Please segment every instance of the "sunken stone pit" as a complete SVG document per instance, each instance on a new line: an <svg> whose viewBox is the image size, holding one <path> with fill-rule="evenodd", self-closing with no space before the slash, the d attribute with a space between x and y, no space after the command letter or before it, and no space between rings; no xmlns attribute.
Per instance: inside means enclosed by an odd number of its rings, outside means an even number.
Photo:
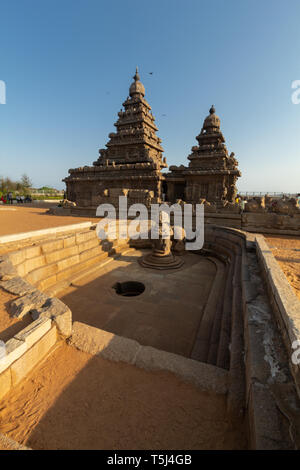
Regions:
<svg viewBox="0 0 300 470"><path fill-rule="evenodd" d="M5 342L7 355L0 368L0 399L7 399L24 379L39 367L40 361L49 356L61 342L86 354L151 372L169 373L213 397L223 397L227 415L235 422L245 423L247 431L247 446L254 449L289 448L299 447L300 378L298 366L292 363L292 342L300 338L297 320L299 313L299 303L262 236L224 227L211 225L205 228L205 244L202 250L185 252L175 258L170 245L162 252L151 251L151 242L134 240L99 240L93 223L84 223L49 231L42 231L0 240L0 288L7 301L8 315L14 320L0 334L0 339ZM145 261L153 260L156 255L179 260L176 269L170 264L168 269L145 269ZM28 443L25 438L16 436L13 432L8 436L24 444Z"/></svg>

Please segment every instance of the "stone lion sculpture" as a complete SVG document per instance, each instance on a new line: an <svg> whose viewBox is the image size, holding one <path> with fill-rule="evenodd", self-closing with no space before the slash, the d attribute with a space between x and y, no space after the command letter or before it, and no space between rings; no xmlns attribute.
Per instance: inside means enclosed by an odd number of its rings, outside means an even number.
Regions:
<svg viewBox="0 0 300 470"><path fill-rule="evenodd" d="M299 214L300 210L299 203L297 198L282 198L277 201L275 205L274 203L273 211L279 214L288 215Z"/></svg>
<svg viewBox="0 0 300 470"><path fill-rule="evenodd" d="M225 200L223 207L222 206L222 211L235 213L239 213L240 211L240 205L234 202L226 201Z"/></svg>
<svg viewBox="0 0 300 470"><path fill-rule="evenodd" d="M204 206L204 211L207 212L216 212L216 204L212 202L210 202L205 199L200 199L199 202L199 204L203 204Z"/></svg>
<svg viewBox="0 0 300 470"><path fill-rule="evenodd" d="M265 207L265 198L263 197L253 197L253 198L248 200L247 204L245 206L245 212L256 212L260 213L265 212L266 208Z"/></svg>
<svg viewBox="0 0 300 470"><path fill-rule="evenodd" d="M76 203L72 201L70 201L66 199L64 199L61 203L61 207L69 208L74 207L76 207Z"/></svg>

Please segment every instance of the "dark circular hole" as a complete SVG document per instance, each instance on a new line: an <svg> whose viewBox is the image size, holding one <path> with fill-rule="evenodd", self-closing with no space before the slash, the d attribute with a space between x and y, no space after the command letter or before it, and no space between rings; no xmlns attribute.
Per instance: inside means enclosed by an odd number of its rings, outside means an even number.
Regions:
<svg viewBox="0 0 300 470"><path fill-rule="evenodd" d="M137 296L143 293L145 289L145 285L143 283L135 281L127 281L122 283L118 282L113 286L113 287L118 295L121 295L126 297Z"/></svg>

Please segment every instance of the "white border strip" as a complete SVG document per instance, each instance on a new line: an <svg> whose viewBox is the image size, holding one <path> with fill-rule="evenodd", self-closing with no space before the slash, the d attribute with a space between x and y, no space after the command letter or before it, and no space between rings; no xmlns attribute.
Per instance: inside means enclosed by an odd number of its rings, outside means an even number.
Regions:
<svg viewBox="0 0 300 470"><path fill-rule="evenodd" d="M39 237L45 235L60 233L81 229L87 228L91 226L93 222L84 222L76 224L67 225L49 228L47 229L37 230L15 234L8 235L0 237L0 244L3 244L12 242L26 239Z"/></svg>

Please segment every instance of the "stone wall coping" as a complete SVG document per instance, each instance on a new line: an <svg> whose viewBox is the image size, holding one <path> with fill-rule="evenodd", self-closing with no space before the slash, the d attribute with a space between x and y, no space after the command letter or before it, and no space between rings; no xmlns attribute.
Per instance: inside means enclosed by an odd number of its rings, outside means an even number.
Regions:
<svg viewBox="0 0 300 470"><path fill-rule="evenodd" d="M71 231L81 229L87 228L92 226L92 222L83 222L81 223L61 226L57 227L53 227L46 229L37 230L15 234L2 236L0 238L0 244L4 244L9 243L16 241L28 239L35 238L42 236Z"/></svg>
<svg viewBox="0 0 300 470"><path fill-rule="evenodd" d="M7 369L29 349L35 344L51 329L52 323L51 319L45 317L41 317L31 323L25 328L16 334L10 339L5 343L6 351L6 355L0 359L0 374Z"/></svg>
<svg viewBox="0 0 300 470"><path fill-rule="evenodd" d="M271 302L274 306L273 310L275 314L277 323L282 331L282 336L289 360L289 368L294 380L299 399L300 397L300 369L299 364L293 362L293 355L299 347L300 341L300 301L294 291L277 262L263 236L257 234L256 239L257 255L263 271Z"/></svg>
<svg viewBox="0 0 300 470"><path fill-rule="evenodd" d="M228 371L224 369L175 354L157 349L152 347L140 345L137 341L110 333L98 328L93 327L80 322L74 322L72 335L70 344L80 350L93 355L99 355L106 359L114 361L122 361L147 370L166 371L173 373L184 381L192 383L199 388L219 394L226 394L228 391Z"/></svg>
<svg viewBox="0 0 300 470"><path fill-rule="evenodd" d="M291 344L296 340L300 340L300 301L293 290L293 289L280 267L267 243L262 235L256 235L257 252L258 256L261 261L266 274L266 280L269 286L279 310L282 319L287 331Z"/></svg>

